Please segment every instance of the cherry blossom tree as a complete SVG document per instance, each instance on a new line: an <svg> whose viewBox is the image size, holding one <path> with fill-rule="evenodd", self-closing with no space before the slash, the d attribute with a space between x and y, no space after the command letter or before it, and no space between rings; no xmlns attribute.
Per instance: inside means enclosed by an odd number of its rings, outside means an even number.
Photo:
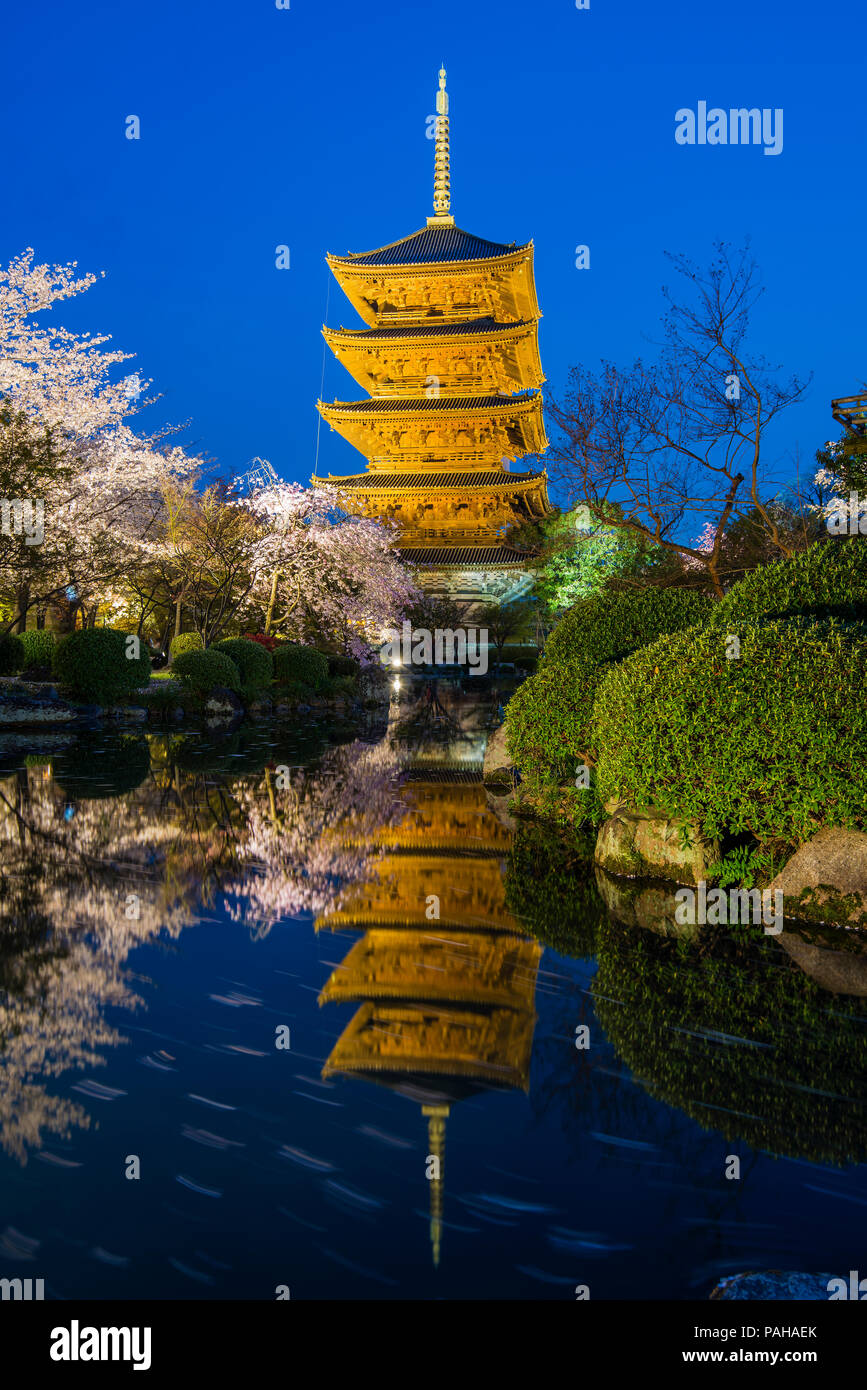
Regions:
<svg viewBox="0 0 867 1390"><path fill-rule="evenodd" d="M399 619L407 607L419 601L420 593L409 567L401 560L396 548L396 532L376 522L347 515L324 490L304 488L296 484L283 483L256 491L245 503L263 527L254 592L265 607L265 632L299 639L312 626L363 661L369 660L370 644L378 640L381 629Z"/></svg>
<svg viewBox="0 0 867 1390"><path fill-rule="evenodd" d="M76 265L36 265L30 248L0 271L0 394L6 406L5 433L14 428L27 444L22 454L7 437L4 444L4 496L29 500L35 481L43 509L47 548L41 556L29 556L25 583L14 583L23 558L20 545L2 545L0 584L17 588L16 625L22 627L32 606L39 609L71 592L77 606L84 606L91 595L101 599L136 561L154 551L165 486L196 473L201 463L171 441L171 429L148 435L135 433L127 421L153 399L145 396L149 383L133 372L117 378L117 370L131 355L108 347L108 336L74 333L49 319L54 305L90 289L98 277L77 274ZM37 448L42 466L36 479L24 465Z"/></svg>

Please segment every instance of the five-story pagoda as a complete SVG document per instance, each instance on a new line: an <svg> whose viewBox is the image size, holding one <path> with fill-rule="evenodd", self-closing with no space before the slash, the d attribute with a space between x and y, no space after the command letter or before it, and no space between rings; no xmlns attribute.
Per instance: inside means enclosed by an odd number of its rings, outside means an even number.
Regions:
<svg viewBox="0 0 867 1390"><path fill-rule="evenodd" d="M538 309L533 274L533 245L499 244L472 235L456 227L450 208L449 124L445 69L440 70L437 98L434 211L426 226L399 241L370 252L327 257L329 267L367 327L323 331L327 344L369 397L359 401L317 402L323 418L365 456L366 472L312 479L315 486L333 488L350 512L399 524L404 558L420 567L420 580L427 590L470 601L512 596L530 584L525 555L503 539L508 525L549 513L545 472L510 471L507 464L547 449L540 388L544 380L538 349Z"/></svg>

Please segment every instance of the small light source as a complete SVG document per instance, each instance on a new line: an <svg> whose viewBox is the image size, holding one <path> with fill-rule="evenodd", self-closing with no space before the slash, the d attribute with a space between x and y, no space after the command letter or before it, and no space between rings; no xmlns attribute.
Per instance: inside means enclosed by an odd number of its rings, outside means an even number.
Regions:
<svg viewBox="0 0 867 1390"><path fill-rule="evenodd" d="M399 656L393 657L391 662L392 668L400 668L402 664L401 660Z"/></svg>

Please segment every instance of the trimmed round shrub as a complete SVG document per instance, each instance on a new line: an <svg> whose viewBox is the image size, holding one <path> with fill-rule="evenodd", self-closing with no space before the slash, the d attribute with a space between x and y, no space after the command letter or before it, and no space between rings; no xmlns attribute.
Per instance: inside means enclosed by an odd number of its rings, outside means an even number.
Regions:
<svg viewBox="0 0 867 1390"><path fill-rule="evenodd" d="M200 651L205 649L201 635L196 632L180 633L172 639L169 646L170 659L173 663L177 656L190 651Z"/></svg>
<svg viewBox="0 0 867 1390"><path fill-rule="evenodd" d="M22 648L21 669L25 671L37 668L50 668L56 646L56 637L54 632L44 629L27 631L17 636Z"/></svg>
<svg viewBox="0 0 867 1390"><path fill-rule="evenodd" d="M356 659L343 655L327 655L328 671L329 676L333 678L337 677L358 676L361 669L360 663Z"/></svg>
<svg viewBox="0 0 867 1390"><path fill-rule="evenodd" d="M0 635L0 675L11 675L20 669L23 657L23 651L19 636L10 633Z"/></svg>
<svg viewBox="0 0 867 1390"><path fill-rule="evenodd" d="M291 643L286 643L277 647L273 653L274 669L274 679L279 683L290 681L298 681L306 686L316 689L328 679L328 660L326 656L313 648Z"/></svg>
<svg viewBox="0 0 867 1390"><path fill-rule="evenodd" d="M851 538L818 542L801 554L769 564L749 573L735 585L713 611L711 620L715 627L725 626L735 633L738 624L758 617L783 618L798 614L813 614L819 617L836 617L847 620L867 621L867 539Z"/></svg>
<svg viewBox="0 0 867 1390"><path fill-rule="evenodd" d="M173 663L172 672L182 683L185 688L196 694L206 695L216 687L223 687L235 692L240 692L241 683L239 670L236 664L226 653L211 648L206 650L191 650L181 653Z"/></svg>
<svg viewBox="0 0 867 1390"><path fill-rule="evenodd" d="M507 705L507 746L530 788L555 785L572 776L576 762L582 762L586 756L595 761L592 715L598 684L609 667L662 634L678 631L705 618L712 608L712 600L694 591L668 589L622 593L608 592L580 601L568 611L551 635L537 671L520 686Z"/></svg>
<svg viewBox="0 0 867 1390"><path fill-rule="evenodd" d="M705 620L714 608L713 600L698 591L668 588L623 592L606 591L579 601L568 610L549 637L542 660L543 665L572 658L596 664L619 661L663 634L680 630Z"/></svg>
<svg viewBox="0 0 867 1390"><path fill-rule="evenodd" d="M600 687L594 713L594 733L600 752L596 781L601 800L616 796L643 810L656 807L677 818L695 822L709 838L751 834L761 844L795 845L828 824L864 829L867 819L867 625L796 618L755 623L740 630L740 656L730 656L727 634L713 626L666 636L608 671Z"/></svg>
<svg viewBox="0 0 867 1390"><path fill-rule="evenodd" d="M144 640L114 629L96 628L75 631L62 638L55 647L52 659L52 671L57 680L72 693L73 698L88 702L105 703L131 695L150 680L151 663Z"/></svg>
<svg viewBox="0 0 867 1390"><path fill-rule="evenodd" d="M584 734L592 698L587 695L586 669L582 663L570 660L543 666L536 675L524 681L509 701L506 712L507 724L506 742L509 753L531 786L558 785L573 776L576 763L583 761L585 749Z"/></svg>
<svg viewBox="0 0 867 1390"><path fill-rule="evenodd" d="M240 674L242 687L249 691L259 691L270 685L274 671L274 664L272 655L266 647L258 642L241 638L225 639L214 645L211 650L225 654L235 663Z"/></svg>

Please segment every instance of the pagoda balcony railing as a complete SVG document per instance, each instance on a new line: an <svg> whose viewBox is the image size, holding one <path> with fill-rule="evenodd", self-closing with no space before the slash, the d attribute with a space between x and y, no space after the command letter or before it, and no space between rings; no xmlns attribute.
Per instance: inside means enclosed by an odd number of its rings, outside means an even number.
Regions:
<svg viewBox="0 0 867 1390"><path fill-rule="evenodd" d="M468 450L441 448L436 452L424 451L411 452L405 449L390 454L370 456L370 467L378 471L394 472L402 466L413 472L429 467L431 471L442 471L443 463L451 463L461 468L469 468L474 464L484 465L488 469L497 469L505 457L511 462L520 455L512 454L506 455L502 449L493 444L487 448Z"/></svg>
<svg viewBox="0 0 867 1390"><path fill-rule="evenodd" d="M433 393L438 399L477 397L482 398L500 394L506 399L525 390L525 385L516 377L505 378L474 375L469 377L446 381L441 377L437 390ZM408 399L428 398L428 392L433 390L429 376L410 377L402 377L401 382L381 383L371 378L370 394L377 399Z"/></svg>
<svg viewBox="0 0 867 1390"><path fill-rule="evenodd" d="M401 541L405 542L410 540L423 539L465 539L495 541L498 537L498 530L489 526L472 525L472 526L434 527L414 527L408 528L401 533Z"/></svg>
<svg viewBox="0 0 867 1390"><path fill-rule="evenodd" d="M466 323L475 321L482 317L495 317L490 303L477 303L459 306L430 306L418 305L402 308L388 302L377 305L367 300L377 317L379 327L391 327L400 325L434 327L439 324Z"/></svg>
<svg viewBox="0 0 867 1390"><path fill-rule="evenodd" d="M860 435L867 434L867 392L832 400L832 417L851 432Z"/></svg>

